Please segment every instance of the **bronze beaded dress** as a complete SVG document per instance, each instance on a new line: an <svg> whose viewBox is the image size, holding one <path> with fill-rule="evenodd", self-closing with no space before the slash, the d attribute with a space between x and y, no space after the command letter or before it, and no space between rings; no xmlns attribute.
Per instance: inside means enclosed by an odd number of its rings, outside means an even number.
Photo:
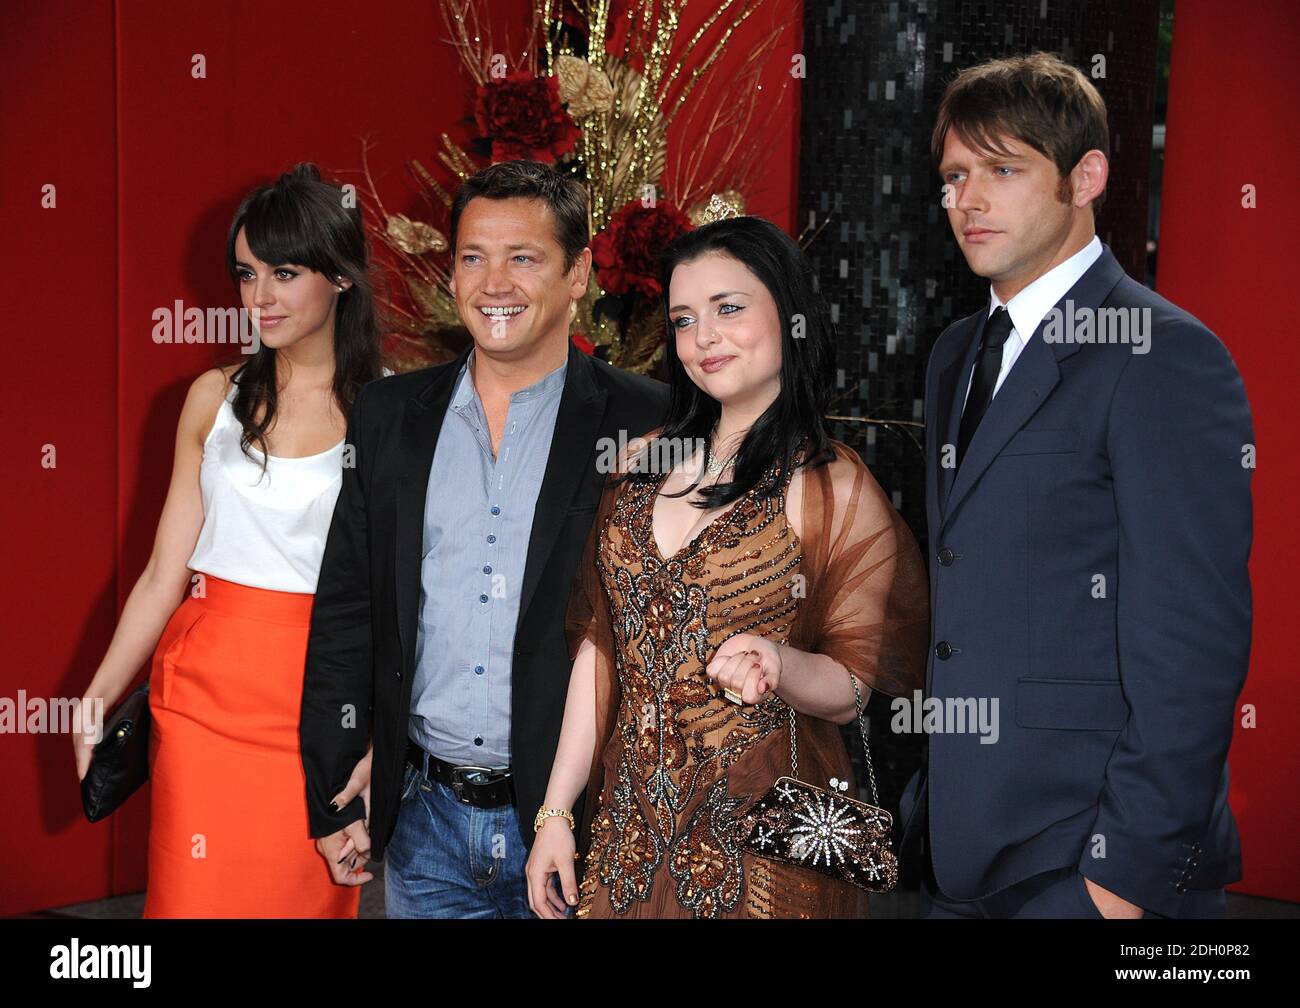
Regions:
<svg viewBox="0 0 1300 1008"><path fill-rule="evenodd" d="M705 676L704 669L722 641L742 632L831 656L871 687L900 696L923 682L928 608L923 565L914 539L855 452L835 441L833 461L804 471L802 542L786 518L785 498L792 479L775 464L768 474L777 494L746 493L671 557L662 557L652 533L652 510L663 478L606 486L568 615L571 655L587 637L596 644L597 747L577 841L585 852L577 917L866 917L867 895L849 884L747 852L733 820L791 769L789 707L774 693L755 705L735 705ZM830 778L853 779L838 725L800 713L796 715L799 777L825 789Z"/></svg>

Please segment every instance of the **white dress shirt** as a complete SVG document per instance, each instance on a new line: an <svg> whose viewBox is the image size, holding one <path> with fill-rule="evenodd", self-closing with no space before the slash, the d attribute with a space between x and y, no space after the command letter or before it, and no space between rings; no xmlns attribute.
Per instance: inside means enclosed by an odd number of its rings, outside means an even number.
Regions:
<svg viewBox="0 0 1300 1008"><path fill-rule="evenodd" d="M1001 367L993 390L993 397L997 394L1025 346L1047 314L1079 280L1102 254L1102 244L1095 234L1085 247L1032 282L1004 304L990 285L989 316L999 307L1005 307L1011 317L1013 327L1002 349ZM974 373L973 369L961 407L964 411Z"/></svg>

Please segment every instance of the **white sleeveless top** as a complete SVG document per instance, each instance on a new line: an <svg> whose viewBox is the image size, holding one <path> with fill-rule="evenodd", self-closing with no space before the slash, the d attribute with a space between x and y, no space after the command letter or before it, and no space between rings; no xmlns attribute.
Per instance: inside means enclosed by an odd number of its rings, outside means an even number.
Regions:
<svg viewBox="0 0 1300 1008"><path fill-rule="evenodd" d="M252 459L240 449L241 426L231 408L236 389L233 382L204 443L200 474L204 521L188 568L239 584L278 591L314 594L331 519L341 484L344 440L320 454L296 458L269 456L265 475L261 469L262 454L255 445L248 446Z"/></svg>

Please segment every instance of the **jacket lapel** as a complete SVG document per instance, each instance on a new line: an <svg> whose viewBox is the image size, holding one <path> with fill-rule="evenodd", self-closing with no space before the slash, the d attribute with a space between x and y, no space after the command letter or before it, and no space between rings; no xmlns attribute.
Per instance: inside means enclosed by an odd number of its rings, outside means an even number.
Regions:
<svg viewBox="0 0 1300 1008"><path fill-rule="evenodd" d="M954 469L943 465L945 445L955 445L960 421L958 389L965 390L976 356L983 329L984 321L977 321L973 327L974 332L971 336L954 342L960 352L940 371L937 392L936 440L930 457L934 460L935 471L933 475L938 489L937 504L941 515L946 512L948 498L953 483Z"/></svg>
<svg viewBox="0 0 1300 1008"><path fill-rule="evenodd" d="M593 451L605 410L607 392L596 385L592 372L596 362L571 343L564 386L558 411L547 465L535 507L526 560L516 630L523 625L531 601L579 486L588 474L588 461Z"/></svg>
<svg viewBox="0 0 1300 1008"><path fill-rule="evenodd" d="M952 481L943 512L944 524L1014 434L1033 416L1060 380L1059 362L1077 352L1080 344L1059 342L1050 344L1044 341L1042 331L1048 320L1046 315L1026 345L985 414ZM1066 300L1072 301L1076 310L1084 307L1094 310L1100 307L1124 273L1107 246L1103 245L1101 256L1055 306L1063 312ZM958 414L955 388L949 400L953 414ZM958 415L953 423L961 423Z"/></svg>
<svg viewBox="0 0 1300 1008"><path fill-rule="evenodd" d="M1012 436L1026 423L1059 381L1059 370L1052 345L1047 344L1036 334L1025 347L984 415L952 481L944 512L945 522Z"/></svg>
<svg viewBox="0 0 1300 1008"><path fill-rule="evenodd" d="M467 347L456 361L437 369L428 382L405 402L400 425L396 488L396 555L394 560L397 619L405 672L408 683L414 671L416 632L419 604L426 493L434 452L456 379L470 352Z"/></svg>

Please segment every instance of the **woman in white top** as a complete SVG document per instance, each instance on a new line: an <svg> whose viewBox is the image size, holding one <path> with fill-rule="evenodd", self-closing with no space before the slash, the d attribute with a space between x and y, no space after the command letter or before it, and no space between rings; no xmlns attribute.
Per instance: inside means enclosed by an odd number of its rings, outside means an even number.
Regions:
<svg viewBox="0 0 1300 1008"><path fill-rule="evenodd" d="M193 381L180 417L172 477L149 562L129 597L110 646L85 695L112 708L152 651L150 760L152 792L146 917L355 917L364 872L352 873L352 885L336 885L309 835L298 728L309 619L320 563L344 465L351 463L344 437L348 412L360 387L381 374L365 237L359 210L348 207L341 187L322 181L315 165L303 164L250 194L236 212L227 241L227 263L261 343L243 364L209 370ZM77 738L77 775L84 778L92 748Z"/></svg>

